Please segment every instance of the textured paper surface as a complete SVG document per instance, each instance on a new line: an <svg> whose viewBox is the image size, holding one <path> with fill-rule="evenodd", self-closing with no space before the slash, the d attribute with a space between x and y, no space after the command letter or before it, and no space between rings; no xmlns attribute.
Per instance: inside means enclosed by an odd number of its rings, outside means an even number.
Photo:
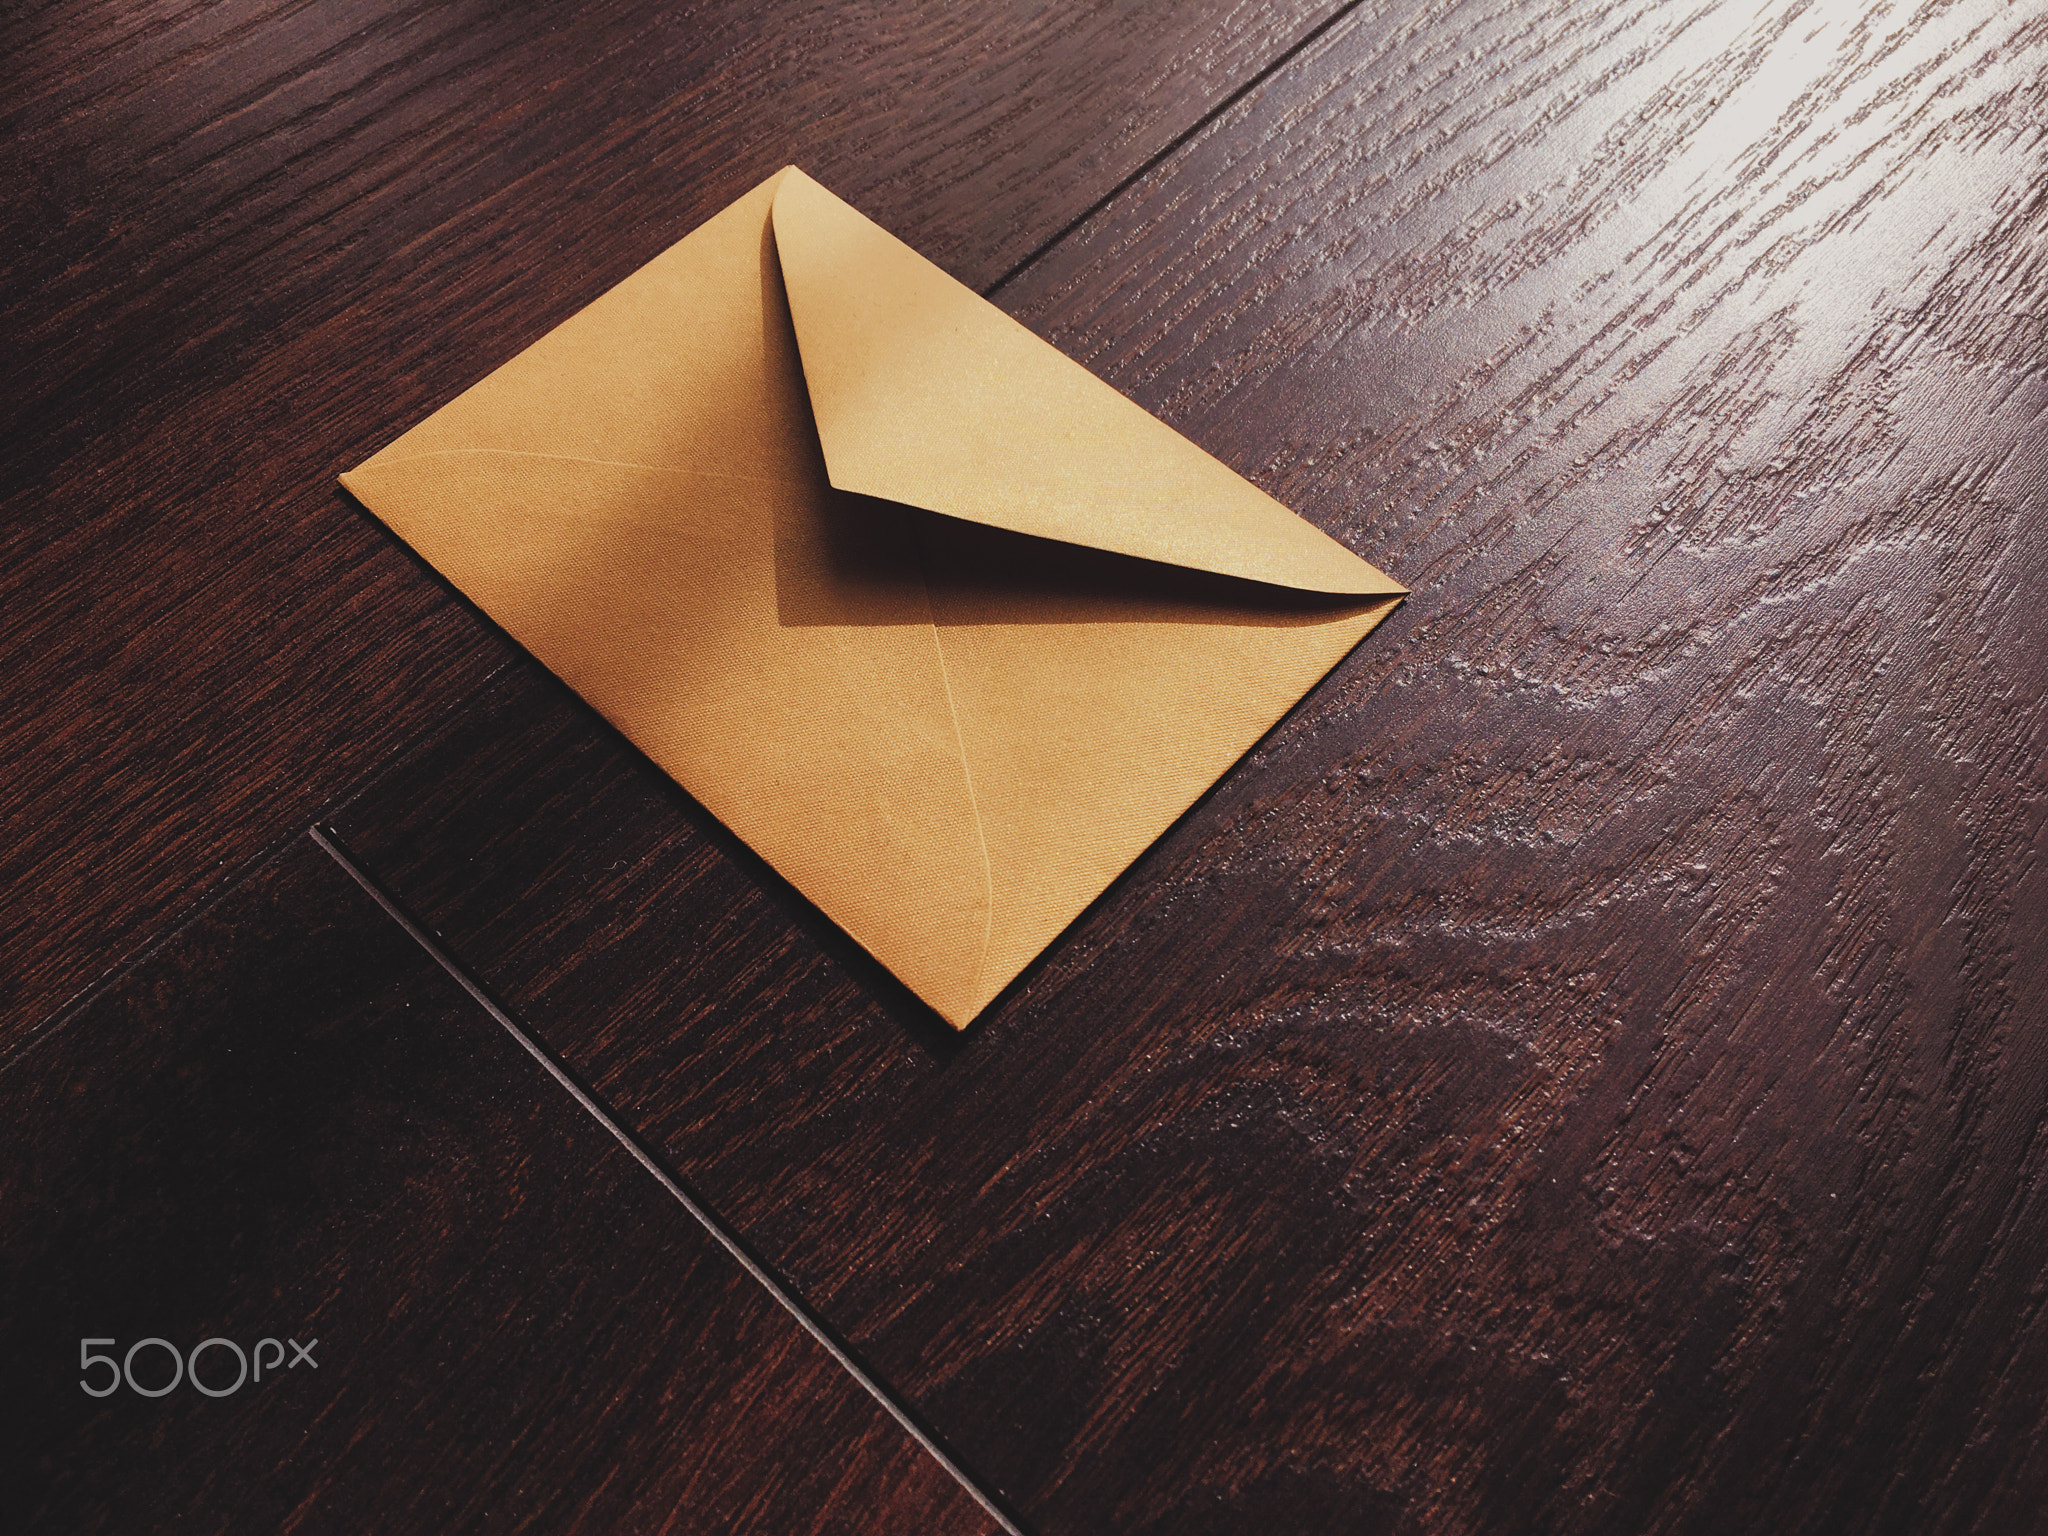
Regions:
<svg viewBox="0 0 2048 1536"><path fill-rule="evenodd" d="M1386 613L1403 588L1285 509L792 168L763 184L342 479L352 493L951 1023L961 1028Z"/></svg>

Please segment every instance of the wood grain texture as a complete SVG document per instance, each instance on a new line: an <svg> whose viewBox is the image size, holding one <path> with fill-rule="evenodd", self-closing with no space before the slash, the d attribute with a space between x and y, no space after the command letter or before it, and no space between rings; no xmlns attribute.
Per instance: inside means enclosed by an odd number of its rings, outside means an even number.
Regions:
<svg viewBox="0 0 2048 1536"><path fill-rule="evenodd" d="M1001 292L1018 315L1416 589L1412 600L1086 917L985 1023L957 1041L556 687L520 666L343 817L343 835L632 1123L640 1127L1043 1532L1980 1532L2046 1530L2048 1036L2042 588L2048 577L2048 17L2019 5L1367 6Z"/></svg>
<svg viewBox="0 0 2048 1536"><path fill-rule="evenodd" d="M10 1529L54 1532L471 1530L968 1533L992 1528L975 1502L625 1150L310 841L302 840L72 1022L0 1071L0 1095L14 1132L0 1167L0 1343L10 1368L0 1433L0 1493ZM117 1357L139 1338L317 1341L311 1359L211 1400L183 1384L159 1399L80 1390L79 1339L114 1337ZM152 1345L132 1365L145 1388L174 1380L166 1353ZM236 1377L233 1355L216 1345L199 1362L216 1392Z"/></svg>
<svg viewBox="0 0 2048 1536"><path fill-rule="evenodd" d="M0 1049L23 1034L282 831L296 826L489 674L505 652L335 489L334 478L784 163L795 160L972 282L984 284L1043 244L1337 8L1320 2L934 7L906 3L367 7L250 0L184 6L76 1L0 18L0 337L8 375L0 468L8 509L0 579L0 884Z"/></svg>

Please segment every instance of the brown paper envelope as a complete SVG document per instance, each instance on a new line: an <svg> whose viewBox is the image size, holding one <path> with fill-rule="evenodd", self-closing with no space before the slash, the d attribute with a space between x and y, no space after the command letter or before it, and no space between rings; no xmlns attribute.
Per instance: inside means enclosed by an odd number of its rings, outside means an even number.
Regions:
<svg viewBox="0 0 2048 1536"><path fill-rule="evenodd" d="M1405 589L1294 515L792 168L762 185L341 479L354 495L956 1027L963 1026L1378 621Z"/></svg>

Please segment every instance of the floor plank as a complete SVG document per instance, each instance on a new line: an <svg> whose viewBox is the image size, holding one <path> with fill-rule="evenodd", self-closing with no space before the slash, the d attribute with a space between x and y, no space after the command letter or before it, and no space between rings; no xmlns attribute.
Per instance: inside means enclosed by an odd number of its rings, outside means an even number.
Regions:
<svg viewBox="0 0 2048 1536"><path fill-rule="evenodd" d="M0 1098L14 1131L0 1167L0 1346L11 1369L0 1417L0 1494L13 1529L57 1532L475 1530L918 1533L992 1530L979 1506L618 1143L311 842L304 839L170 942L89 1012L0 1071ZM241 1368L222 1345L198 1359L212 1399L181 1383L154 1400L123 1387L97 1398L109 1367L79 1368L82 1337L124 1358L138 1339L279 1341L268 1376L227 1391ZM166 1351L152 1344L130 1362L145 1390L176 1381Z"/></svg>
<svg viewBox="0 0 2048 1536"><path fill-rule="evenodd" d="M2048 284L2048 23L2027 8L1984 3L1892 10L1712 4L1361 9L1001 292L1015 313L1417 589L1415 597L1077 926L987 1021L958 1041L554 685L518 667L341 819L341 834L592 1084L700 1187L1044 1531L2022 1532L2048 1529L2044 1427L2048 1023L2034 978L2048 961L2048 733L2043 684Z"/></svg>
<svg viewBox="0 0 2048 1536"><path fill-rule="evenodd" d="M0 1050L280 834L297 826L490 673L502 651L337 491L334 478L779 166L795 159L974 283L987 283L1054 236L1338 8L1333 0L951 7L816 4L332 7L268 0L176 7L127 1L10 9L0 24L1 333L8 372L0 471L10 508L0 572L0 880L13 898L0 918Z"/></svg>

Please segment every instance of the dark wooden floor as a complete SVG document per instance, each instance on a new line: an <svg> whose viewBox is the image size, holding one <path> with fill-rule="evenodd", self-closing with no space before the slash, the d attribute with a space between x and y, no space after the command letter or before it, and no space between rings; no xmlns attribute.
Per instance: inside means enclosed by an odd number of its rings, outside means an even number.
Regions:
<svg viewBox="0 0 2048 1536"><path fill-rule="evenodd" d="M0 1498L9 1530L462 1530L984 1532L992 1527L969 1496L681 1206L311 840L301 839L93 1004L0 1071L0 1090L24 1153L0 1165L1 1352L10 1364ZM108 1385L108 1365L80 1371L79 1339L103 1339L153 1399ZM193 1364L212 1399L181 1384L156 1338L185 1349L222 1337Z"/></svg>
<svg viewBox="0 0 2048 1536"><path fill-rule="evenodd" d="M140 1508L220 1526L227 1470L275 1472L249 1528L341 1529L433 1518L537 1528L980 1530L990 1518L590 1118L303 838L315 822L775 1274L1021 1530L1050 1533L2048 1532L2048 616L2048 11L2036 3L1439 5L443 7L411 13L231 0L214 6L57 5L0 19L8 557L0 568L2 1096L21 1127L0 1179L11 1486L56 1529L135 1529ZM954 1035L335 489L331 478L791 159L1410 587L1416 594L963 1037ZM74 1386L76 1334L284 1328L330 1316L335 1377L275 1384L312 1438L185 1398L97 1405ZM561 1320L518 1370L489 1347L525 1310ZM221 1118L253 1092L273 1107L231 1135Z"/></svg>

